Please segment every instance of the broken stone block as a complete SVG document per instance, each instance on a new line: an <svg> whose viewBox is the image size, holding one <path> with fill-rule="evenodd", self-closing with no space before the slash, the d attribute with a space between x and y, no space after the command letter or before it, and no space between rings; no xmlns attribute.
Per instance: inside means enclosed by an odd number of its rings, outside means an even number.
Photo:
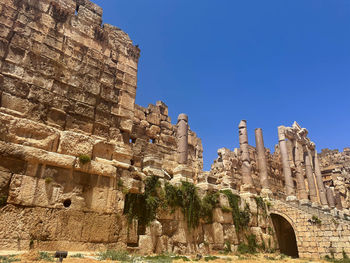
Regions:
<svg viewBox="0 0 350 263"><path fill-rule="evenodd" d="M94 143L94 141L91 137L83 135L78 133L67 131L63 132L61 132L61 137L58 152L63 154L76 156L85 155L92 156L92 151Z"/></svg>

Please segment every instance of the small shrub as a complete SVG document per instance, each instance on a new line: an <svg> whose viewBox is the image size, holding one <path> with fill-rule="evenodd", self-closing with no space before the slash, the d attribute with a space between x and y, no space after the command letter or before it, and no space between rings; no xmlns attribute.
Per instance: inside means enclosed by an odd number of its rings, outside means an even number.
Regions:
<svg viewBox="0 0 350 263"><path fill-rule="evenodd" d="M170 263L174 261L172 260L178 260L180 259L184 261L190 261L187 257L183 256L179 256L173 255L166 253L165 254L161 254L153 256L147 256L142 258L144 261L141 262L154 263Z"/></svg>
<svg viewBox="0 0 350 263"><path fill-rule="evenodd" d="M32 239L30 239L29 245L29 249L33 249L34 247L34 240Z"/></svg>
<svg viewBox="0 0 350 263"><path fill-rule="evenodd" d="M7 200L8 196L6 195L0 195L0 208L6 205L7 204Z"/></svg>
<svg viewBox="0 0 350 263"><path fill-rule="evenodd" d="M224 250L224 254L228 254L228 253L232 252L231 245L232 244L228 241L225 241L224 246L225 244Z"/></svg>
<svg viewBox="0 0 350 263"><path fill-rule="evenodd" d="M76 253L78 254L74 254L69 257L73 258L84 258L84 255L80 253Z"/></svg>
<svg viewBox="0 0 350 263"><path fill-rule="evenodd" d="M47 177L46 176L45 181L46 184L50 184L53 180L53 178L51 177Z"/></svg>
<svg viewBox="0 0 350 263"><path fill-rule="evenodd" d="M312 223L319 225L323 222L316 216L314 214L311 219Z"/></svg>
<svg viewBox="0 0 350 263"><path fill-rule="evenodd" d="M207 193L203 199L202 201L201 208L201 216L205 221L207 223L212 223L213 217L213 210L216 206L218 203L219 193L217 192L215 193Z"/></svg>
<svg viewBox="0 0 350 263"><path fill-rule="evenodd" d="M224 207L221 207L222 212L227 213L232 213L232 208L226 206L222 206Z"/></svg>
<svg viewBox="0 0 350 263"><path fill-rule="evenodd" d="M54 261L54 259L52 255L47 252L41 251L39 253L39 257L36 259L39 260L50 261L50 262Z"/></svg>
<svg viewBox="0 0 350 263"><path fill-rule="evenodd" d="M89 163L91 160L90 156L83 154L82 153L79 157L79 161L83 164Z"/></svg>
<svg viewBox="0 0 350 263"><path fill-rule="evenodd" d="M19 261L21 260L14 257L17 257L14 255L8 255L10 256L0 256L0 262L3 263L9 263Z"/></svg>
<svg viewBox="0 0 350 263"><path fill-rule="evenodd" d="M213 260L219 259L219 257L215 256L208 256L204 257L204 260L207 262Z"/></svg>
<svg viewBox="0 0 350 263"><path fill-rule="evenodd" d="M119 251L113 250L106 250L108 251L98 253L98 259L101 260L116 260L124 262L128 262L132 261L132 257L128 254L128 252L120 250Z"/></svg>
<svg viewBox="0 0 350 263"><path fill-rule="evenodd" d="M247 242L247 244L243 243L241 243L238 245L238 249L237 249L239 253L244 254L253 254L257 252L256 250L258 246L256 242L256 236L254 234L250 234L252 235L246 236Z"/></svg>
<svg viewBox="0 0 350 263"><path fill-rule="evenodd" d="M117 182L118 189L122 189L124 186L122 179L119 178Z"/></svg>

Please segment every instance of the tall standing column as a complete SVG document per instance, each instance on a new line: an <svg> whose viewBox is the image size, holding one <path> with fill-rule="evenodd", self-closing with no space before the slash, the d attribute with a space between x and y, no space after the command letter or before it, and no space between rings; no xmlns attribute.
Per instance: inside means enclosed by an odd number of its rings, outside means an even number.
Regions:
<svg viewBox="0 0 350 263"><path fill-rule="evenodd" d="M181 164L187 164L188 158L188 116L185 114L181 114L178 116L177 129L178 149L178 151L177 149L179 160L177 161Z"/></svg>
<svg viewBox="0 0 350 263"><path fill-rule="evenodd" d="M261 128L257 128L256 130L255 128L255 134L256 144L258 163L259 171L261 187L262 187L262 191L265 189L269 189L268 173L267 166L264 143L263 137L262 130Z"/></svg>
<svg viewBox="0 0 350 263"><path fill-rule="evenodd" d="M314 149L314 165L316 180L317 185L319 193L320 201L323 206L327 206L327 200L326 193L324 185L322 178L321 170L320 168L319 161L316 149Z"/></svg>
<svg viewBox="0 0 350 263"><path fill-rule="evenodd" d="M241 167L242 177L242 185L241 190L244 192L253 192L254 187L253 180L251 174L251 168L248 143L247 127L246 120L242 120L239 124L239 140L241 152L242 168Z"/></svg>
<svg viewBox="0 0 350 263"><path fill-rule="evenodd" d="M285 139L284 126L279 126L278 129L278 133L280 152L282 161L284 178L285 178L285 186L286 190L287 200L294 200L296 199L294 185L290 166L289 161L287 147Z"/></svg>
<svg viewBox="0 0 350 263"><path fill-rule="evenodd" d="M330 207L331 208L333 208L331 209L335 208L335 200L333 192L331 188L330 187L326 187L327 200Z"/></svg>
<svg viewBox="0 0 350 263"><path fill-rule="evenodd" d="M303 152L302 147L298 141L296 139L295 141L295 152L294 156L295 156L296 175L298 191L298 194L301 201L307 201L308 203L308 195L306 189L302 164L302 160Z"/></svg>
<svg viewBox="0 0 350 263"><path fill-rule="evenodd" d="M305 145L304 151L304 155L305 169L308 183L309 193L311 201L313 204L317 204L319 203L318 200L316 187L314 178L313 173L311 162L311 154L307 146Z"/></svg>

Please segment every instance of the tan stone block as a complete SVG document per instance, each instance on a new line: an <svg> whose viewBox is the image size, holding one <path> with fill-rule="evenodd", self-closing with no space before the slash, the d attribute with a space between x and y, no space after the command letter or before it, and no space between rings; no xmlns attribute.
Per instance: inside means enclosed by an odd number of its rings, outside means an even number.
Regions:
<svg viewBox="0 0 350 263"><path fill-rule="evenodd" d="M133 126L133 121L129 119L124 119L124 118L120 120L120 128L121 130L126 132L131 133Z"/></svg>
<svg viewBox="0 0 350 263"><path fill-rule="evenodd" d="M224 213L221 208L215 208L213 212L213 221L216 222L223 224L233 224L232 212L226 213Z"/></svg>
<svg viewBox="0 0 350 263"><path fill-rule="evenodd" d="M134 108L135 100L135 96L131 94L127 93L129 92L122 91L120 96L119 97L119 102L122 107L126 109L132 110L133 112Z"/></svg>
<svg viewBox="0 0 350 263"><path fill-rule="evenodd" d="M140 235L139 238L139 245L140 249L139 252L144 255L153 253L153 245L151 236L145 235Z"/></svg>
<svg viewBox="0 0 350 263"><path fill-rule="evenodd" d="M224 224L223 226L224 236L224 240L230 242L230 244L238 245L239 241L237 236L235 226L231 224Z"/></svg>
<svg viewBox="0 0 350 263"><path fill-rule="evenodd" d="M76 156L79 156L83 154L86 155L92 156L92 151L94 143L94 139L88 136L81 134L69 131L63 131L65 132L61 132L61 137L58 152L59 153Z"/></svg>
<svg viewBox="0 0 350 263"><path fill-rule="evenodd" d="M21 113L25 114L29 112L33 109L35 105L27 100L26 99L22 99L11 95L7 93L2 93L1 100L1 106L8 109L16 111L19 113Z"/></svg>
<svg viewBox="0 0 350 263"><path fill-rule="evenodd" d="M158 126L160 125L160 114L152 113L150 113L150 114L146 116L146 120L150 123Z"/></svg>
<svg viewBox="0 0 350 263"><path fill-rule="evenodd" d="M147 128L146 131L146 135L150 137L151 138L156 138L160 132L161 131L160 127L155 125L151 125L151 127Z"/></svg>

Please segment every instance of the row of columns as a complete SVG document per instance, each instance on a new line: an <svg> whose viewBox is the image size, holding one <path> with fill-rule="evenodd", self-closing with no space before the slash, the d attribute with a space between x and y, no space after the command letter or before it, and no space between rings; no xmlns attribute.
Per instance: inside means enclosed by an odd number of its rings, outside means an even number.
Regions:
<svg viewBox="0 0 350 263"><path fill-rule="evenodd" d="M282 126L278 127L278 132L279 146L285 184L285 190L288 201L292 201L297 200L296 190L301 203L311 203L316 206L320 204L325 208L328 207L334 208L338 202L331 189L324 186L317 152L313 143L306 137L307 133L307 129L302 129L296 124L289 132L288 136L294 133L298 136L291 140L294 152L295 175L297 183L297 190L295 188L293 178L288 146L287 147L286 127ZM247 131L247 122L243 119L239 124L239 141L240 145L242 166L241 167L242 181L241 192L255 192L251 173L251 169ZM271 194L268 177L268 171L262 129L258 127L255 132L256 149L260 183L262 188L261 195ZM305 182L304 170L306 174L308 189L306 187Z"/></svg>
<svg viewBox="0 0 350 263"><path fill-rule="evenodd" d="M297 191L299 199L304 203L309 202L309 197L312 204L315 205L329 206L333 209L338 203L338 209L340 203L334 196L332 189L324 187L318 156L314 144L306 140L307 130L302 128L298 131L295 130L289 131L289 138L293 134L298 134L298 138L291 138L292 143L294 150L295 175L297 183ZM246 120L242 120L239 124L239 141L240 145L242 166L241 167L242 181L241 192L255 192L255 189L251 172L251 167L249 151L247 124ZM286 140L286 127L280 126L278 129L278 136L281 159L285 184L285 189L288 201L292 201L297 199L296 189L295 189L289 157L289 153ZM268 171L262 129L258 127L255 131L255 136L260 183L262 188L261 194L266 195L271 194L268 177ZM188 117L185 113L178 116L177 128L178 150L177 148L179 164L187 164L188 158ZM304 169L307 177L309 195L308 195L304 177Z"/></svg>
<svg viewBox="0 0 350 263"><path fill-rule="evenodd" d="M278 127L278 133L280 153L283 166L283 175L284 175L287 200L295 200L298 193L300 201L304 203L308 203L310 198L312 205L316 206L320 205L325 208L329 207L334 208L335 206L334 195L331 189L326 189L324 185L316 149L314 144L306 137L307 133L307 129L301 129L297 124L293 124L293 128L287 128L283 126ZM295 168L295 175L297 183L297 195L294 185L292 175L292 170L290 166L289 153L286 140L286 132L293 145L293 153ZM306 174L308 189L308 194L306 187L304 177L304 169Z"/></svg>
<svg viewBox="0 0 350 263"><path fill-rule="evenodd" d="M254 193L255 189L251 172L251 168L249 152L249 148L247 130L247 124L246 120L242 120L239 124L239 139L241 154L241 158L242 164L241 169L242 179L241 192L249 192ZM257 158L259 170L259 174L260 182L262 188L261 193L263 195L270 195L271 191L269 188L268 171L263 136L262 129L258 127L255 131L256 146L257 152Z"/></svg>

